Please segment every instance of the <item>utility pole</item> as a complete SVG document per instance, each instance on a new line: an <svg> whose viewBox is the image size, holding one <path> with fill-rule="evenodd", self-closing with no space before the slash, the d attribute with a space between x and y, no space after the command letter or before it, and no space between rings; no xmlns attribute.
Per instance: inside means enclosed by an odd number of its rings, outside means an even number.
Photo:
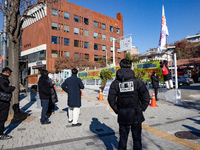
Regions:
<svg viewBox="0 0 200 150"><path fill-rule="evenodd" d="M3 26L3 34L2 49L2 68L6 67L8 63L7 62L7 55L8 57L7 48L7 36L6 29L7 21L7 17L4 13ZM4 3L4 10L8 11L7 10L8 4L7 0L5 0Z"/></svg>

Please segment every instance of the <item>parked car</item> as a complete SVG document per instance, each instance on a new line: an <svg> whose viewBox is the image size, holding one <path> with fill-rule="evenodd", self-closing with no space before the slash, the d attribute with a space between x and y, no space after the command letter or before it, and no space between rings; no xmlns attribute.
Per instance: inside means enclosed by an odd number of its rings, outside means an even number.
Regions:
<svg viewBox="0 0 200 150"><path fill-rule="evenodd" d="M186 79L182 76L177 76L178 82L178 86L181 85L179 86L186 85L190 85L189 79ZM175 77L172 78L172 79L174 83L175 86Z"/></svg>
<svg viewBox="0 0 200 150"><path fill-rule="evenodd" d="M191 85L192 83L193 85L194 81L192 78L184 76L179 76L182 78L186 80L187 82L188 80Z"/></svg>
<svg viewBox="0 0 200 150"><path fill-rule="evenodd" d="M178 82L178 87L183 86L183 81L179 78L177 78ZM172 78L173 84L175 87L175 77Z"/></svg>

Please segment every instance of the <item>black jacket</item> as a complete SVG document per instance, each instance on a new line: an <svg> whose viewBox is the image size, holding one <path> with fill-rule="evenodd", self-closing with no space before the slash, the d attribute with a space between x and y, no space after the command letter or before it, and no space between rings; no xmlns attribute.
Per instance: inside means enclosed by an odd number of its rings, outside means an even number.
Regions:
<svg viewBox="0 0 200 150"><path fill-rule="evenodd" d="M110 87L108 98L108 101L111 107L118 115L118 123L121 124L137 124L141 123L145 120L142 111L145 111L149 104L150 98L149 93L144 83L139 79L135 77L134 72L134 71L128 68L123 68L118 70L116 74L116 78L112 83Z"/></svg>
<svg viewBox="0 0 200 150"><path fill-rule="evenodd" d="M11 86L9 86L10 82L8 78L9 76L2 74L0 74L0 91L7 93L12 93L15 89L15 87ZM1 101L4 102L6 101Z"/></svg>
<svg viewBox="0 0 200 150"><path fill-rule="evenodd" d="M154 75L153 73L151 77L152 81L152 85L154 89L159 88L159 82L160 78L158 78L155 76L155 72Z"/></svg>
<svg viewBox="0 0 200 150"><path fill-rule="evenodd" d="M42 74L40 78L39 77L38 85L39 95L40 99L50 99L51 97L51 87L49 83L49 79L48 74Z"/></svg>
<svg viewBox="0 0 200 150"><path fill-rule="evenodd" d="M71 107L80 107L81 105L81 93L80 89L84 89L84 86L80 78L76 77L78 76L74 74L72 74L72 76L68 78L64 81L62 85L62 89L67 93L68 93L68 106Z"/></svg>
<svg viewBox="0 0 200 150"><path fill-rule="evenodd" d="M54 105L57 101L58 103L58 99L56 91L54 88L54 84L53 84L51 79L49 78L48 82L49 80L49 84L51 88L51 100Z"/></svg>
<svg viewBox="0 0 200 150"><path fill-rule="evenodd" d="M168 64L168 63L165 59L162 64L161 63L160 67L163 68L164 64L168 71L168 74L164 75L164 81L168 81L168 80L172 79L170 69L169 71Z"/></svg>

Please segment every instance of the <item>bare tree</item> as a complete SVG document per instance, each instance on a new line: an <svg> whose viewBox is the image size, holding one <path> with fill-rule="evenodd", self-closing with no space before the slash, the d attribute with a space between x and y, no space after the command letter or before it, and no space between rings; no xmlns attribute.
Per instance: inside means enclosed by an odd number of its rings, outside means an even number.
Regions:
<svg viewBox="0 0 200 150"><path fill-rule="evenodd" d="M9 50L8 61L8 65L13 71L13 72L10 78L11 84L16 86L16 88L14 92L13 91L13 96L11 101L11 105L10 114L14 114L14 118L20 118L21 116L25 116L24 113L20 112L19 105L19 75L18 77L19 71L19 65L20 47L20 43L21 37L23 30L22 26L25 20L29 19L33 19L34 17L30 15L28 15L29 10L39 5L45 6L43 5L51 4L58 1L54 0L46 0L48 1L42 0L7 0L8 6L4 8L4 1L6 0L1 0L0 3L0 9L3 14L7 16L7 22L6 29L9 41Z"/></svg>

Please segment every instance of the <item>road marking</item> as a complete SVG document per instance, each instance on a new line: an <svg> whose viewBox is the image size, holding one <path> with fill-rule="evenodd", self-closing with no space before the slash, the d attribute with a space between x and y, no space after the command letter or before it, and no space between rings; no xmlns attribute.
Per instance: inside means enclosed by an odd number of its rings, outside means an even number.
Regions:
<svg viewBox="0 0 200 150"><path fill-rule="evenodd" d="M187 140L178 138L172 135L159 130L147 125L143 124L142 125L142 129L143 129L153 134L165 139L169 141L171 141L175 143L180 144L186 147L190 148L194 150L200 150L200 144L195 143ZM90 100L106 104L110 104L106 101L100 101L95 99L84 97L81 98L85 99ZM110 106L109 106L111 111L114 112Z"/></svg>

